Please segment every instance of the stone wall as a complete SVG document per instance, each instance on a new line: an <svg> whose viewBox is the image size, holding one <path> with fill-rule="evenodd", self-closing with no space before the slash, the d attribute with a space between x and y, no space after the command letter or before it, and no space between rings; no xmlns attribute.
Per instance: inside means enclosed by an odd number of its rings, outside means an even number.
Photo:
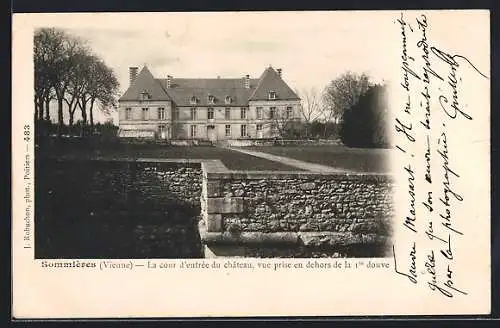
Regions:
<svg viewBox="0 0 500 328"><path fill-rule="evenodd" d="M37 167L35 172L36 176L35 254L37 258L197 258L203 257L201 242L197 226L200 219L201 175L201 161L149 159L139 160L98 158L92 159L54 159L41 157L36 159Z"/></svg>
<svg viewBox="0 0 500 328"><path fill-rule="evenodd" d="M119 131L118 136L122 138L147 138L154 139L156 135L157 126L156 125L148 124L150 125L145 125L134 127L129 126L125 126L121 127Z"/></svg>
<svg viewBox="0 0 500 328"><path fill-rule="evenodd" d="M127 159L51 160L44 158L37 168L36 187L36 253L38 258L56 257L89 258L104 257L175 258L225 256L270 257L385 256L391 232L390 222L393 210L390 175L367 174L337 174L288 171L230 171L218 160Z"/></svg>
<svg viewBox="0 0 500 328"><path fill-rule="evenodd" d="M302 139L298 140L284 140L272 138L250 139L236 139L229 139L220 142L223 144L230 147L241 147L264 146L289 146L312 145L337 145L342 143L338 140L323 139L315 140Z"/></svg>
<svg viewBox="0 0 500 328"><path fill-rule="evenodd" d="M206 200L206 212L201 216L205 219L200 229L205 232L205 241L209 244L241 244L256 245L271 244L304 247L329 248L331 255L341 250L368 247L383 253L391 234L391 219L393 211L392 192L393 183L390 176L377 174L331 174L303 172L247 172L223 171L220 167L204 166L203 196ZM244 253L248 256L248 246Z"/></svg>
<svg viewBox="0 0 500 328"><path fill-rule="evenodd" d="M163 161L156 159L151 161L147 160L135 161L135 173L132 169L130 174L136 176L131 178L135 180L135 187L139 189L143 197L150 198L156 202L156 206L160 207L165 205L169 202L176 201L190 205L198 211L200 208L201 186L201 165L200 161L179 160L171 161Z"/></svg>

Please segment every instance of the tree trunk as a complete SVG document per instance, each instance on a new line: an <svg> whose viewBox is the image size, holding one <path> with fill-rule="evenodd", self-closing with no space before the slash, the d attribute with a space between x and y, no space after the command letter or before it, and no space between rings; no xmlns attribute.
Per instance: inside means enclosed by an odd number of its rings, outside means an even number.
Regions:
<svg viewBox="0 0 500 328"><path fill-rule="evenodd" d="M80 131L82 136L86 135L85 134L85 128L87 124L87 117L86 106L86 102L82 100L82 102L83 103L79 104L81 110L82 122L81 131Z"/></svg>
<svg viewBox="0 0 500 328"><path fill-rule="evenodd" d="M45 119L46 121L50 121L50 105L51 99L49 95L45 100ZM42 109L42 113L43 115L43 111ZM42 117L41 117L42 119L44 118Z"/></svg>
<svg viewBox="0 0 500 328"><path fill-rule="evenodd" d="M75 112L71 111L69 113L69 128L71 129L73 125L74 119L74 113Z"/></svg>
<svg viewBox="0 0 500 328"><path fill-rule="evenodd" d="M94 101L92 98L90 105L89 111L90 117L90 125L93 132L94 123L93 114L93 109Z"/></svg>
<svg viewBox="0 0 500 328"><path fill-rule="evenodd" d="M35 110L34 115L35 121L39 119L39 115L40 109L38 98L36 95L34 98L34 102Z"/></svg>
<svg viewBox="0 0 500 328"><path fill-rule="evenodd" d="M64 125L63 116L63 103L64 99L63 96L59 96L57 100L58 104L58 135L61 136Z"/></svg>
<svg viewBox="0 0 500 328"><path fill-rule="evenodd" d="M83 125L86 125L87 123L87 115L85 106L82 106L81 109L81 113L82 117Z"/></svg>

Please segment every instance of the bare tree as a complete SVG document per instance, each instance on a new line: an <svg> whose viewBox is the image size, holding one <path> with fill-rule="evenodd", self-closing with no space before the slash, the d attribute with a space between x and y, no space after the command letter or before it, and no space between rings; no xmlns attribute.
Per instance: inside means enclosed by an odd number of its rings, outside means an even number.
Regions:
<svg viewBox="0 0 500 328"><path fill-rule="evenodd" d="M268 122L264 125L270 130L273 137L278 137L282 138L291 137L294 130L298 123L300 123L300 119L294 117L293 113L291 114L284 108L273 107L268 113Z"/></svg>
<svg viewBox="0 0 500 328"><path fill-rule="evenodd" d="M94 124L94 119L93 110L95 104L99 104L101 110L108 115L111 109L116 109L117 105L117 99L119 88L119 83L115 74L111 68L107 67L102 60L95 60L90 71L90 78L87 93L88 97L87 99L89 106L89 116L91 128Z"/></svg>
<svg viewBox="0 0 500 328"><path fill-rule="evenodd" d="M175 119L173 119L170 125L171 137L173 139L183 139L183 123L182 123Z"/></svg>
<svg viewBox="0 0 500 328"><path fill-rule="evenodd" d="M86 50L82 50L82 52L75 55L73 68L70 73L69 83L66 92L64 99L68 107L69 117L69 127L72 128L74 120L74 115L78 106L79 99L83 97L85 93L88 88L89 82L89 76L88 72L91 66L94 59Z"/></svg>
<svg viewBox="0 0 500 328"><path fill-rule="evenodd" d="M366 73L358 74L348 71L330 82L323 92L323 101L325 105L324 118L327 121L335 120L337 123L342 117L344 112L349 109L357 103L361 95L365 94L373 84Z"/></svg>
<svg viewBox="0 0 500 328"><path fill-rule="evenodd" d="M59 135L63 124L63 104L65 100L66 93L71 83L75 66L78 62L80 54L85 51L83 43L80 39L70 35L63 30L55 28L42 28L35 31L34 43L35 81L36 109L39 118L43 117L43 105L44 101L46 105L47 117L49 110L48 105L54 95L58 105L58 113Z"/></svg>
<svg viewBox="0 0 500 328"><path fill-rule="evenodd" d="M322 99L320 94L316 88L309 89L304 89L300 92L296 89L296 93L300 95L301 100L300 113L301 119L305 124L305 133L308 138L309 136L309 127L312 122L316 120L323 115L324 108L322 104Z"/></svg>
<svg viewBox="0 0 500 328"><path fill-rule="evenodd" d="M60 29L52 28L43 28L36 31L34 40L35 82L35 114L38 119L43 118L43 106L45 102L46 119L50 119L49 106L51 100L56 98L58 106L58 113L59 135L63 124L63 105L68 106L69 118L69 126L73 126L76 109L80 108L83 121L82 128L87 122L87 109L89 110L91 127L94 123L93 114L94 105L98 104L100 109L108 113L111 108L116 108L116 102L118 95L118 81L114 73L103 61L93 54L84 40L71 35Z"/></svg>
<svg viewBox="0 0 500 328"><path fill-rule="evenodd" d="M34 38L34 48L35 102L35 115L38 120L43 120L45 111L45 119L50 120L50 113L49 109L50 101L55 98L54 81L56 76L57 64L59 58L63 52L63 40L61 31L55 29L44 28L36 30Z"/></svg>

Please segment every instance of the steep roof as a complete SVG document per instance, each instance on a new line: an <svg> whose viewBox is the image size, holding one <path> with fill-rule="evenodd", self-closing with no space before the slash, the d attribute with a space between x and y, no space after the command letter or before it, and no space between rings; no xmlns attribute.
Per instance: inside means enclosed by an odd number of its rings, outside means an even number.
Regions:
<svg viewBox="0 0 500 328"><path fill-rule="evenodd" d="M126 91L120 99L121 100L137 100L141 98L141 93L146 92L150 94L153 100L172 100L169 96L165 91L160 82L156 79L153 76L149 70L145 65L133 82Z"/></svg>
<svg viewBox="0 0 500 328"><path fill-rule="evenodd" d="M248 99L255 89L259 79L250 79L250 88L245 88L245 78L235 79L222 78L210 79L202 78L198 79L172 78L171 85L167 90L167 79L159 79L161 84L171 97L174 102L179 106L191 106L190 100L194 95L197 100L197 105L203 106L216 105L225 105L225 100L226 96L231 97L231 105L236 106L244 106L248 105ZM214 104L209 103L208 96L210 95L214 96Z"/></svg>
<svg viewBox="0 0 500 328"><path fill-rule="evenodd" d="M290 100L300 99L272 67L268 67L263 73L259 79L250 79L250 87L245 89L245 78L197 78L193 79L185 78L172 78L170 88L167 88L167 79L155 79L147 67L145 65L134 81L120 99L120 101L129 100L136 100L140 99L142 93L146 91L151 95L151 100L171 100L175 102L177 106L192 106L190 101L193 96L196 96L198 106L225 105L225 100L227 96L231 97L231 106L247 106L249 100L268 100L268 91L276 91L277 99ZM209 95L214 96L215 102L209 104Z"/></svg>
<svg viewBox="0 0 500 328"><path fill-rule="evenodd" d="M270 65L263 73L260 78L257 86L255 90L251 96L250 96L249 100L268 100L268 91L275 91L278 100L298 100L300 99L294 91L287 85L276 71Z"/></svg>

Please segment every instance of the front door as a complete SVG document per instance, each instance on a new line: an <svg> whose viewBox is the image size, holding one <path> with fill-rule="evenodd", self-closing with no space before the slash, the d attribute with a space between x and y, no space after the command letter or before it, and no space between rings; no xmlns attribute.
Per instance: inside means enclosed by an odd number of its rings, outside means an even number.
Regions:
<svg viewBox="0 0 500 328"><path fill-rule="evenodd" d="M217 140L217 136L215 126L213 125L208 125L207 128L207 136L209 140L213 142Z"/></svg>
<svg viewBox="0 0 500 328"><path fill-rule="evenodd" d="M165 125L160 125L158 129L159 138L162 139L166 139L166 132Z"/></svg>

